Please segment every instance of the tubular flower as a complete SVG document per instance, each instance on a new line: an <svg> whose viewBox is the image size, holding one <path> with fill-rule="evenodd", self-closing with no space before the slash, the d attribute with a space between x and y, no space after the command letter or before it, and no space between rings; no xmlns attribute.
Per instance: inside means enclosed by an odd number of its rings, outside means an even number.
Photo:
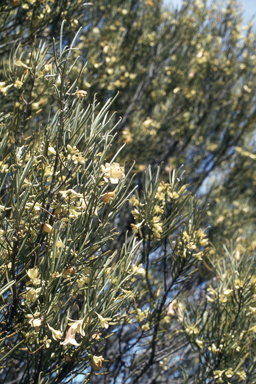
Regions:
<svg viewBox="0 0 256 384"><path fill-rule="evenodd" d="M70 345L79 346L79 345L75 339L75 337L79 323L77 322L73 323L67 332L66 336L64 341L59 344L63 345Z"/></svg>
<svg viewBox="0 0 256 384"><path fill-rule="evenodd" d="M103 318L102 316L95 312L99 319L101 323L102 328L108 329L109 327L109 323L107 322L113 320L110 318Z"/></svg>
<svg viewBox="0 0 256 384"><path fill-rule="evenodd" d="M59 338L60 340L62 336L62 332L58 330L56 330L47 324L48 326L48 327L52 333L52 335L53 339L57 341Z"/></svg>
<svg viewBox="0 0 256 384"><path fill-rule="evenodd" d="M177 303L177 302L175 299L171 302L170 302L167 308L167 314L171 316L175 316L175 311L174 309Z"/></svg>

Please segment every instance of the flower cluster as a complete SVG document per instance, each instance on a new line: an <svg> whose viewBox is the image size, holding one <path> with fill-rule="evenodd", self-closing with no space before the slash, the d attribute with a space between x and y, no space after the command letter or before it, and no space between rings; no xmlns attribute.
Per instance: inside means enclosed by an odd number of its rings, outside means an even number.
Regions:
<svg viewBox="0 0 256 384"><path fill-rule="evenodd" d="M153 239L160 239L163 233L164 229L165 213L167 204L171 204L180 197L182 196L186 189L185 185L178 189L174 188L172 184L161 181L150 194L149 193L144 202L140 202L138 198L134 194L130 200L134 207L132 213L136 223L131 225L134 232L139 232L141 236L141 232L142 228L146 229L147 232L151 232Z"/></svg>
<svg viewBox="0 0 256 384"><path fill-rule="evenodd" d="M85 159L81 152L75 147L76 146L72 147L69 145L67 145L67 149L69 154L68 154L67 158L68 160L72 160L74 163L75 164L85 164Z"/></svg>
<svg viewBox="0 0 256 384"><path fill-rule="evenodd" d="M203 251L199 250L200 247L204 247L208 244L208 240L204 232L201 228L195 231L194 231L190 234L185 230L182 232L181 237L178 243L177 252L180 256L185 258L189 255L192 255L199 260L202 260L203 255Z"/></svg>

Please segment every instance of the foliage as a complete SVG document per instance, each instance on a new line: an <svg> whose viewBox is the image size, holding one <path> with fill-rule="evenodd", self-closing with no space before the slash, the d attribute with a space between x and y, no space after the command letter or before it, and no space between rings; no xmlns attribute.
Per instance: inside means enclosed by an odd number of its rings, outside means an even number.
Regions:
<svg viewBox="0 0 256 384"><path fill-rule="evenodd" d="M254 215L255 158L254 149L255 96L255 37L251 26L242 28L239 6L231 0L224 9L191 0L185 2L180 10L164 10L160 1L115 0L103 4L97 0L92 4L79 1L11 0L0 6L0 50L2 54L0 88L1 97L0 156L0 263L1 272L0 375L3 383L52 383L77 382L103 383L220 383L255 382L254 336L255 332L255 266Z"/></svg>

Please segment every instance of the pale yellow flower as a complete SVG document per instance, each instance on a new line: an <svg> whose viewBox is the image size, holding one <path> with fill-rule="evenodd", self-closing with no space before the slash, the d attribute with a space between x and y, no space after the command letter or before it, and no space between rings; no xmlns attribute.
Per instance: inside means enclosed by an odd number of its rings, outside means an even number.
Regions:
<svg viewBox="0 0 256 384"><path fill-rule="evenodd" d="M56 244L57 249L58 248L62 248L63 244L63 242L59 239Z"/></svg>
<svg viewBox="0 0 256 384"><path fill-rule="evenodd" d="M99 319L101 323L102 328L108 329L109 327L109 323L107 322L113 320L110 318L104 318L96 312L95 312Z"/></svg>
<svg viewBox="0 0 256 384"><path fill-rule="evenodd" d="M42 319L40 318L36 318L38 319L32 319L28 322L32 325L31 326L35 328L36 332L38 332L40 327L42 323Z"/></svg>
<svg viewBox="0 0 256 384"><path fill-rule="evenodd" d="M188 333L187 334L191 335L195 334L195 335L199 333L199 331L197 327L192 324L191 326L186 326L188 327L184 330Z"/></svg>
<svg viewBox="0 0 256 384"><path fill-rule="evenodd" d="M78 325L79 325L78 322L74 322L76 323L72 324L68 330L64 341L59 344L64 345L70 345L79 346L80 344L75 340L75 336L77 331Z"/></svg>
<svg viewBox="0 0 256 384"><path fill-rule="evenodd" d="M124 129L122 133L124 141L124 143L129 144L133 141L133 137L129 129Z"/></svg>
<svg viewBox="0 0 256 384"><path fill-rule="evenodd" d="M153 210L153 213L157 215L158 214L163 214L164 212L164 208L157 205L156 205Z"/></svg>
<svg viewBox="0 0 256 384"><path fill-rule="evenodd" d="M31 67L29 67L19 59L19 61L18 59L15 63L15 66L19 67L23 67L27 69L31 69ZM34 2L36 1L34 0L33 0ZM32 0L29 1L31 2Z"/></svg>
<svg viewBox="0 0 256 384"><path fill-rule="evenodd" d="M38 278L39 274L39 271L37 267L33 267L35 268L32 268L27 271L27 275L28 275L32 283L36 285L39 285L41 282L40 278Z"/></svg>
<svg viewBox="0 0 256 384"><path fill-rule="evenodd" d="M142 264L138 265L140 266L132 265L131 269L132 271L132 273L140 274L144 276L145 276L146 272L146 271L142 266Z"/></svg>
<svg viewBox="0 0 256 384"><path fill-rule="evenodd" d="M179 194L175 191L168 191L168 196L172 199L178 199L179 198Z"/></svg>
<svg viewBox="0 0 256 384"><path fill-rule="evenodd" d="M53 328L48 324L47 323L48 327L52 333L52 335L53 339L57 341L57 340L62 338L62 332L58 330L56 330Z"/></svg>
<svg viewBox="0 0 256 384"><path fill-rule="evenodd" d="M129 202L135 206L138 206L139 204L139 200L134 196L136 195L132 195L132 196L129 200Z"/></svg>
<svg viewBox="0 0 256 384"><path fill-rule="evenodd" d="M59 192L65 199L67 195L70 194L72 198L76 198L75 197L79 198L83 198L83 195L79 193L72 189L67 189L69 190L59 191Z"/></svg>
<svg viewBox="0 0 256 384"><path fill-rule="evenodd" d="M77 146L71 147L68 143L67 148L67 149L71 154L72 155L77 153L80 151L75 147Z"/></svg>
<svg viewBox="0 0 256 384"><path fill-rule="evenodd" d="M167 308L167 314L171 316L175 316L175 312L174 309L177 302L178 301L174 300L170 303L169 304Z"/></svg>
<svg viewBox="0 0 256 384"><path fill-rule="evenodd" d="M85 98L87 95L87 91L83 90L77 90L76 92L76 96L79 98Z"/></svg>
<svg viewBox="0 0 256 384"><path fill-rule="evenodd" d="M46 348L50 348L50 346L51 340L46 337L48 336L45 336L43 340L44 340Z"/></svg>
<svg viewBox="0 0 256 384"><path fill-rule="evenodd" d="M154 125L154 120L148 117L142 124L143 129L144 128L148 128L152 125Z"/></svg>
<svg viewBox="0 0 256 384"><path fill-rule="evenodd" d="M246 374L244 370L242 368L242 370L235 373L239 376L240 380L244 381L246 378Z"/></svg>
<svg viewBox="0 0 256 384"><path fill-rule="evenodd" d="M154 238L160 238L161 236L161 232L163 232L162 225L163 224L158 221L160 221L160 217L156 216L152 218L153 226L152 225L153 234Z"/></svg>
<svg viewBox="0 0 256 384"><path fill-rule="evenodd" d="M5 83L4 82L0 82L0 92L2 92L4 96L6 96L8 89L12 87L13 85L13 84L5 86L4 87Z"/></svg>
<svg viewBox="0 0 256 384"><path fill-rule="evenodd" d="M159 362L160 367L161 367L165 372L168 368L166 364L167 360L166 358L164 359L163 360Z"/></svg>
<svg viewBox="0 0 256 384"><path fill-rule="evenodd" d="M92 339L100 340L100 335L101 337L102 333L97 332L93 334L92 334L91 338L92 336Z"/></svg>
<svg viewBox="0 0 256 384"><path fill-rule="evenodd" d="M224 372L224 371L219 370L215 370L214 372L213 370L214 378L215 379L221 378L221 377Z"/></svg>
<svg viewBox="0 0 256 384"><path fill-rule="evenodd" d="M26 293L24 295L25 300L29 303L36 301L40 294L41 290L41 288L33 289L35 288L26 288Z"/></svg>
<svg viewBox="0 0 256 384"><path fill-rule="evenodd" d="M113 162L112 164L108 163L105 163L105 167L104 165L101 165L101 169L105 177L104 178L104 179L107 183L109 180L111 184L118 184L118 181L124 179L125 177L124 171L124 167L122 167L118 164L120 163Z"/></svg>
<svg viewBox="0 0 256 384"><path fill-rule="evenodd" d="M46 72L50 72L52 67L51 64L46 64L44 68L45 73Z"/></svg>
<svg viewBox="0 0 256 384"><path fill-rule="evenodd" d="M78 320L74 320L67 318L72 322L67 324L71 326L75 323L77 324L77 332L81 334L83 336L85 336L85 333L83 327L84 319Z"/></svg>
<svg viewBox="0 0 256 384"><path fill-rule="evenodd" d="M37 267L33 267L35 268L32 268L27 271L27 275L29 276L31 280L35 280L38 276L39 275L39 271Z"/></svg>
<svg viewBox="0 0 256 384"><path fill-rule="evenodd" d="M132 223L131 226L133 232L136 233L139 231L140 236L142 237L142 235L141 228L144 222L144 220L141 222L136 224Z"/></svg>
<svg viewBox="0 0 256 384"><path fill-rule="evenodd" d="M230 368L225 372L225 376L229 378L231 378L234 374L233 370L231 369L233 368Z"/></svg>
<svg viewBox="0 0 256 384"><path fill-rule="evenodd" d="M204 345L203 341L199 339L196 339L196 342L200 349L203 349L203 345Z"/></svg>
<svg viewBox="0 0 256 384"><path fill-rule="evenodd" d="M74 164L78 164L79 163L84 164L85 162L85 158L84 160L83 156L76 147L77 146L72 147L69 145L67 145L67 149L69 153L67 157L68 160L70 160L70 159L74 161Z"/></svg>
<svg viewBox="0 0 256 384"><path fill-rule="evenodd" d="M200 241L200 245L205 246L209 245L208 244L208 239L203 239Z"/></svg>
<svg viewBox="0 0 256 384"><path fill-rule="evenodd" d="M148 323L143 325L142 325L141 329L146 332L147 331L151 328L150 327Z"/></svg>
<svg viewBox="0 0 256 384"><path fill-rule="evenodd" d="M104 358L101 356L93 356L92 360L90 362L91 367L96 370L100 370L102 367L102 361L104 361Z"/></svg>
<svg viewBox="0 0 256 384"><path fill-rule="evenodd" d="M247 93L251 93L252 91L253 90L246 85L244 85L243 88Z"/></svg>
<svg viewBox="0 0 256 384"><path fill-rule="evenodd" d="M14 84L15 87L20 89L22 87L23 83L22 81L18 80L16 80Z"/></svg>
<svg viewBox="0 0 256 384"><path fill-rule="evenodd" d="M55 149L51 146L49 146L48 149L48 155L56 155L56 153Z"/></svg>
<svg viewBox="0 0 256 384"><path fill-rule="evenodd" d="M213 353L215 353L219 352L219 347L218 349L214 343L209 347L208 346L208 350Z"/></svg>

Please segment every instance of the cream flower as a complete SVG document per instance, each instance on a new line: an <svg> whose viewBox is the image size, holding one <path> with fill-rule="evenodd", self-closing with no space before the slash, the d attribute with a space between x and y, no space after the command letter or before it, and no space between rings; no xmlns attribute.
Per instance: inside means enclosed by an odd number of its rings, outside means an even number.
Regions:
<svg viewBox="0 0 256 384"><path fill-rule="evenodd" d="M108 329L109 327L109 323L107 322L113 320L110 318L104 318L96 312L95 312L99 319L101 323L102 328Z"/></svg>
<svg viewBox="0 0 256 384"><path fill-rule="evenodd" d="M132 273L139 274L143 275L144 276L146 275L146 271L142 266L142 264L138 265L140 266L132 265L131 267Z"/></svg>
<svg viewBox="0 0 256 384"><path fill-rule="evenodd" d="M171 302L170 302L167 308L167 314L171 316L175 316L175 312L174 309L177 303L177 302L175 299Z"/></svg>
<svg viewBox="0 0 256 384"><path fill-rule="evenodd" d="M72 323L68 323L68 325L73 326L74 323L78 324L77 325L77 330L75 330L83 336L85 336L85 334L82 324L83 326L84 320L85 319L77 320L73 320L68 318L71 322Z"/></svg>
<svg viewBox="0 0 256 384"><path fill-rule="evenodd" d="M38 277L39 275L39 271L37 267L35 267L30 269L26 272L27 274L31 280L33 284L39 285L40 283L40 279Z"/></svg>
<svg viewBox="0 0 256 384"><path fill-rule="evenodd" d="M39 296L41 292L41 287L36 289L32 288L28 287L30 288L26 288L26 293L24 295L24 299L29 303L36 301Z"/></svg>
<svg viewBox="0 0 256 384"><path fill-rule="evenodd" d="M62 332L58 330L56 330L47 324L48 326L48 327L52 333L52 335L53 339L57 341L57 340L62 338Z"/></svg>
<svg viewBox="0 0 256 384"><path fill-rule="evenodd" d="M5 83L4 82L0 82L0 92L3 93L4 96L6 96L7 92L10 87L12 87L13 84L5 86Z"/></svg>
<svg viewBox="0 0 256 384"><path fill-rule="evenodd" d="M76 147L77 146L72 147L69 145L67 145L67 149L69 153L67 157L68 160L70 160L70 159L74 161L74 164L79 164L77 163L84 164L85 164L85 158L84 160L83 156Z"/></svg>
<svg viewBox="0 0 256 384"><path fill-rule="evenodd" d="M225 372L225 376L229 378L231 378L234 374L233 370L231 369L233 368L230 368Z"/></svg>
<svg viewBox="0 0 256 384"><path fill-rule="evenodd" d="M204 344L202 340L198 339L196 339L196 342L199 348L202 349L203 349Z"/></svg>
<svg viewBox="0 0 256 384"><path fill-rule="evenodd" d="M56 155L56 151L55 151L54 147L50 146L48 148L48 155Z"/></svg>
<svg viewBox="0 0 256 384"><path fill-rule="evenodd" d="M22 81L18 80L16 80L14 84L14 88L15 87L20 89L22 87L23 83Z"/></svg>
<svg viewBox="0 0 256 384"><path fill-rule="evenodd" d="M87 95L87 91L83 90L79 90L77 89L76 93L75 93L78 98L85 98Z"/></svg>
<svg viewBox="0 0 256 384"><path fill-rule="evenodd" d="M104 175L105 176L104 179L107 183L109 180L111 184L118 184L118 181L124 179L125 177L124 171L124 167L122 167L118 164L120 163L113 162L112 164L108 163L105 163L105 167L104 165L101 165L101 168Z"/></svg>
<svg viewBox="0 0 256 384"><path fill-rule="evenodd" d="M35 328L36 332L38 332L40 327L42 323L42 319L40 318L35 318L37 319L32 319L28 322L32 325L31 326Z"/></svg>
<svg viewBox="0 0 256 384"><path fill-rule="evenodd" d="M142 235L141 228L144 222L144 220L141 222L136 224L132 223L131 226L133 232L136 233L139 231L140 236L143 237ZM132 212L136 214L134 211L136 210L132 211Z"/></svg>
<svg viewBox="0 0 256 384"><path fill-rule="evenodd" d="M59 192L62 196L62 197L66 198L66 197L69 193L71 196L71 198L83 198L83 195L79 193L72 189L68 189L68 190L59 191Z"/></svg>
<svg viewBox="0 0 256 384"><path fill-rule="evenodd" d="M76 323L73 323L67 332L66 336L64 341L59 344L64 345L70 345L79 346L80 344L79 345L75 339L75 337L77 330L78 326L79 326L78 322L74 322Z"/></svg>
<svg viewBox="0 0 256 384"><path fill-rule="evenodd" d="M19 59L20 60L16 60L15 65L15 66L19 67L23 67L27 69L31 69L33 68L29 67Z"/></svg>
<svg viewBox="0 0 256 384"><path fill-rule="evenodd" d="M147 331L151 328L150 327L148 323L143 325L142 325L141 329L146 332Z"/></svg>

